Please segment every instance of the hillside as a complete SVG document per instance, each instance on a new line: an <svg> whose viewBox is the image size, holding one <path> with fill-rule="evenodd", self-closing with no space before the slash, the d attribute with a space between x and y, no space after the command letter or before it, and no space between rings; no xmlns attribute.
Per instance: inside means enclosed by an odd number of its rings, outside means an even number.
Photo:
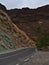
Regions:
<svg viewBox="0 0 49 65"><path fill-rule="evenodd" d="M33 39L34 41L38 42L39 41L40 43L44 43L44 46L46 44L46 45L49 45L48 43L49 43L49 5L46 5L38 8L36 9L31 9L26 7L26 8L18 9L16 8L16 9L7 10L5 6L2 5L0 5L1 9L6 12L12 21L12 30L14 28L14 31L17 32L18 31L18 32L21 31L21 35L25 37L25 40L27 40L27 42L25 41L26 43L28 43L28 39L31 39L31 43ZM23 46L26 47L21 43L20 45L21 45L20 47ZM18 43L20 43L19 41ZM28 44L26 46L28 46ZM24 33L24 32L26 32ZM23 42L24 43L24 41ZM44 41L42 42L42 41ZM10 24L11 25L11 24ZM18 26L18 27L17 26ZM20 29L21 29L21 30ZM23 31L22 30L23 30ZM24 32L23 32L24 31ZM19 35L19 34L18 34ZM22 42L22 41L21 41ZM30 41L29 41L30 42ZM21 44L22 44L22 45ZM18 45L19 46L19 45Z"/></svg>
<svg viewBox="0 0 49 65"><path fill-rule="evenodd" d="M22 8L22 9L11 9L11 10L9 10L7 12L9 16L11 17L11 19L12 19L13 23L15 23L21 30L25 31L27 35L29 36L31 39L33 39L35 42L39 36L40 37L43 34L41 32L45 32L46 31L46 32L49 32L49 5L45 5L45 6L43 6L36 9L30 9L30 8ZM40 30L39 30L40 27ZM40 31L41 31L41 32Z"/></svg>
<svg viewBox="0 0 49 65"><path fill-rule="evenodd" d="M30 46L34 47L34 41L33 41L22 31L14 24L13 23L9 17L4 11L0 10L0 51L7 50L20 48L25 47L32 47Z"/></svg>
<svg viewBox="0 0 49 65"><path fill-rule="evenodd" d="M16 9L7 10L5 6L1 4L0 5L0 9L4 10L10 17L13 23L15 24L29 36L32 40L37 41L37 38L41 36L43 34L40 32L45 32L46 30L46 33L49 32L49 5L44 5L46 6L39 7L35 9L31 9L26 7L26 8L19 9L15 8ZM40 27L40 31L39 29Z"/></svg>

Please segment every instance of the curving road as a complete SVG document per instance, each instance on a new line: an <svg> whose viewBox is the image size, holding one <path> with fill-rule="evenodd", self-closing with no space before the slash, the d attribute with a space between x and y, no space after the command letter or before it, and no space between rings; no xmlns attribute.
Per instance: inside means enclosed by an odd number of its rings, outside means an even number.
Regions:
<svg viewBox="0 0 49 65"><path fill-rule="evenodd" d="M12 52L4 54L0 54L0 65L22 65L29 60L29 57L35 53L35 49L33 48L27 48L17 51Z"/></svg>

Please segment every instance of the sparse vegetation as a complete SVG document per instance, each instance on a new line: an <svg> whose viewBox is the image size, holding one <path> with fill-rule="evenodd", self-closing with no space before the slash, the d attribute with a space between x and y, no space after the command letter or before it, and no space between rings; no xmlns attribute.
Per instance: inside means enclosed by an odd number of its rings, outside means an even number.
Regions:
<svg viewBox="0 0 49 65"><path fill-rule="evenodd" d="M44 31L43 35L38 38L37 43L37 48L40 49L48 49L49 43L49 33L45 32Z"/></svg>

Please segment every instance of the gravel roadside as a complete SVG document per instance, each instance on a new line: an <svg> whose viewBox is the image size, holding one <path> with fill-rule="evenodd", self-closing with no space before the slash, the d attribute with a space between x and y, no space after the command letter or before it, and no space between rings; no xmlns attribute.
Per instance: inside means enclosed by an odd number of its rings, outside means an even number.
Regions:
<svg viewBox="0 0 49 65"><path fill-rule="evenodd" d="M24 63L23 65L49 65L49 52L47 52L39 51L35 53L34 56L32 55L29 60L29 61Z"/></svg>

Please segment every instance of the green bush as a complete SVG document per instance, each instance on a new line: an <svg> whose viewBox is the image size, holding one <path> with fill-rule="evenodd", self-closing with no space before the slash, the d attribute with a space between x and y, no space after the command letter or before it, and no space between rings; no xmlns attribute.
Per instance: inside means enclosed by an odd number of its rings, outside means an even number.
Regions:
<svg viewBox="0 0 49 65"><path fill-rule="evenodd" d="M46 32L42 34L43 35L39 37L37 41L37 45L36 43L38 49L44 48L48 48L46 47L49 46L49 33L46 33Z"/></svg>

